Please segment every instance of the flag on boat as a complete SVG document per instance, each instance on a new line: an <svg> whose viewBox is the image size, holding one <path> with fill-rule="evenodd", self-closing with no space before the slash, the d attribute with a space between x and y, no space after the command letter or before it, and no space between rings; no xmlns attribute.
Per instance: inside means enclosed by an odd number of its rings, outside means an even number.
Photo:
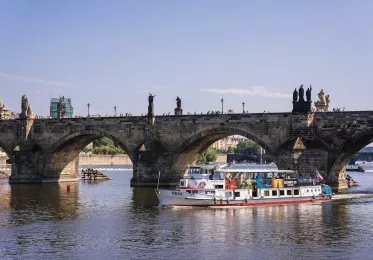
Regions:
<svg viewBox="0 0 373 260"><path fill-rule="evenodd" d="M318 182L322 182L324 179L318 171L317 169L316 171L316 178L320 181Z"/></svg>

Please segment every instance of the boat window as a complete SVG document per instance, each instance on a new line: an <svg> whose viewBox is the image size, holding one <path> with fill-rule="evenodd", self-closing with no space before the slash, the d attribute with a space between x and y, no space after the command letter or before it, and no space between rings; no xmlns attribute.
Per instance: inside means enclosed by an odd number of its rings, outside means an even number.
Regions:
<svg viewBox="0 0 373 260"><path fill-rule="evenodd" d="M297 173L295 172L289 172L287 173L286 174L286 179L296 179L297 177Z"/></svg>
<svg viewBox="0 0 373 260"><path fill-rule="evenodd" d="M292 195L292 190L287 190L287 195Z"/></svg>
<svg viewBox="0 0 373 260"><path fill-rule="evenodd" d="M185 181L183 180L180 181L180 186L185 186Z"/></svg>
<svg viewBox="0 0 373 260"><path fill-rule="evenodd" d="M253 179L253 177L254 173L250 172L244 172L243 171L242 176L241 178L244 179Z"/></svg>
<svg viewBox="0 0 373 260"><path fill-rule="evenodd" d="M232 196L232 192L230 191L229 191L225 193L225 197L228 198L230 198Z"/></svg>
<svg viewBox="0 0 373 260"><path fill-rule="evenodd" d="M191 192L191 190L186 190L186 192L190 194Z"/></svg>
<svg viewBox="0 0 373 260"><path fill-rule="evenodd" d="M294 195L299 195L299 189L294 189Z"/></svg>
<svg viewBox="0 0 373 260"><path fill-rule="evenodd" d="M234 196L236 197L240 197L240 192L234 192Z"/></svg>
<svg viewBox="0 0 373 260"><path fill-rule="evenodd" d="M189 171L190 174L200 174L200 170L203 170L198 167L193 167L195 168L190 168Z"/></svg>
<svg viewBox="0 0 373 260"><path fill-rule="evenodd" d="M280 196L284 196L285 195L285 191L284 190L280 190Z"/></svg>
<svg viewBox="0 0 373 260"><path fill-rule="evenodd" d="M277 196L277 190L272 190L272 196Z"/></svg>
<svg viewBox="0 0 373 260"><path fill-rule="evenodd" d="M269 196L269 191L267 190L264 191L264 196Z"/></svg>
<svg viewBox="0 0 373 260"><path fill-rule="evenodd" d="M192 192L191 190L192 194L198 194L198 190L192 190Z"/></svg>
<svg viewBox="0 0 373 260"><path fill-rule="evenodd" d="M309 192L308 188L307 191L308 192Z"/></svg>
<svg viewBox="0 0 373 260"><path fill-rule="evenodd" d="M215 189L223 189L223 185L215 185Z"/></svg>

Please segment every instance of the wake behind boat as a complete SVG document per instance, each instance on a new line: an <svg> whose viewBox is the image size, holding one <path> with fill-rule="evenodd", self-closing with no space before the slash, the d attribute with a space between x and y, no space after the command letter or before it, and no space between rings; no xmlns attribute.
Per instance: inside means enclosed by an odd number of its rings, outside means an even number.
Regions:
<svg viewBox="0 0 373 260"><path fill-rule="evenodd" d="M251 169L237 168L237 164L234 168L226 167L214 169L208 168L201 166L193 166L188 168L188 176L180 180L179 184L175 190L157 189L155 190L160 202L159 206L189 206L210 207L233 206L249 206L269 204L277 204L307 202L312 202L331 199L332 191L328 185L317 183L317 179L300 179L295 171L287 170L263 169Z"/></svg>

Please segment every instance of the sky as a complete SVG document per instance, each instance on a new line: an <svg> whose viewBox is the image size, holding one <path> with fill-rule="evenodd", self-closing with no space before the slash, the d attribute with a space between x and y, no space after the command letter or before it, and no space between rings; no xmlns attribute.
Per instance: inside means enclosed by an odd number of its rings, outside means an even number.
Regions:
<svg viewBox="0 0 373 260"><path fill-rule="evenodd" d="M155 114L172 113L176 105L176 97L180 96L184 113L205 113L210 110L221 110L221 99L224 98L224 110L242 111L242 102L248 112L290 112L292 108L292 92L302 84L306 87L312 84L312 100L316 101L318 92L322 89L331 96L330 108L344 107L348 110L372 110L373 62L373 1L316 0L302 1L296 0L252 1L186 0L182 1L68 0L0 0L0 98L12 111L21 112L21 95L26 94L35 114L48 117L50 97L64 96L71 98L75 115L86 115L89 102L91 114L112 115L116 105L118 113L130 113L138 116L147 111L149 93L154 95Z"/></svg>

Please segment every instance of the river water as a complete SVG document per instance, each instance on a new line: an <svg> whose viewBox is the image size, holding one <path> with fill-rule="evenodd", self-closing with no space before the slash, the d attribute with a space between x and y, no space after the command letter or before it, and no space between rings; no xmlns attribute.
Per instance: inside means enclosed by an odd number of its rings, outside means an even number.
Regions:
<svg viewBox="0 0 373 260"><path fill-rule="evenodd" d="M5 179L0 181L0 259L274 259L325 259L329 258L342 259L372 259L373 251L371 240L373 236L373 198L362 198L335 200L310 204L276 205L241 208L208 209L181 208L165 209L154 207L158 202L153 189L129 187L132 171L104 171L112 180L96 183L81 182L71 185L71 190L67 191L66 184L20 185L9 185ZM348 190L349 193L373 193L373 173L353 173L349 173L361 186Z"/></svg>

